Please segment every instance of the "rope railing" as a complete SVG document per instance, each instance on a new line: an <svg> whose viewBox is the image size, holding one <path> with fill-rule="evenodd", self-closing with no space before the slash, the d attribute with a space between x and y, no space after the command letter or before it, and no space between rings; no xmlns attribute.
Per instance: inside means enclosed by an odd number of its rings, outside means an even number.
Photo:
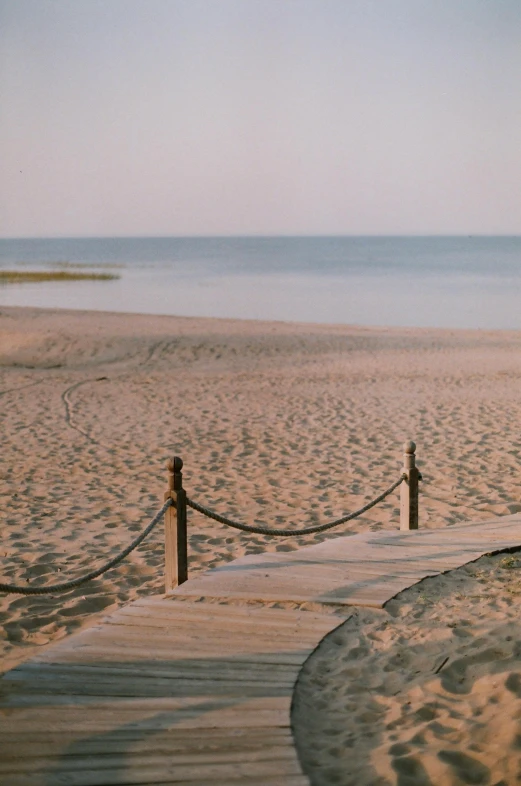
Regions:
<svg viewBox="0 0 521 786"><path fill-rule="evenodd" d="M39 587L25 587L2 583L0 583L0 592L27 595L40 595L63 592L73 589L98 577L117 565L131 553L148 535L162 518L168 509L173 503L173 499L168 499L163 506L143 532L132 541L129 546L116 556L100 567L76 579L52 585L47 585Z"/></svg>
<svg viewBox="0 0 521 786"><path fill-rule="evenodd" d="M323 532L350 521L368 511L400 487L400 530L418 529L418 482L422 478L415 463L415 443L410 441L404 444L404 463L401 475L389 488L357 510L327 523L314 525L298 529L290 528L274 528L241 523L216 512L188 497L183 486L182 472L183 462L179 456L168 462L167 467L169 474L169 489L165 496L173 498L174 504L165 514L165 589L167 594L188 579L187 528L187 509L189 508L221 524L245 532L277 537L299 536Z"/></svg>
<svg viewBox="0 0 521 786"><path fill-rule="evenodd" d="M165 495L164 504L146 528L121 552L98 568L78 578L52 585L35 586L21 586L0 582L0 592L27 595L40 595L66 592L98 577L117 565L139 546L164 516L165 530L165 591L169 591L188 580L188 557L187 512L188 507L217 522L244 532L279 537L299 536L324 532L339 526L360 516L384 500L400 486L400 530L418 529L418 482L421 476L415 464L415 442L407 442L404 446L404 464L402 474L389 488L357 510L327 523L308 526L300 529L288 528L273 528L256 525L250 525L235 521L204 506L188 497L182 483L183 460L178 456L168 462L169 487Z"/></svg>
<svg viewBox="0 0 521 786"><path fill-rule="evenodd" d="M187 506L209 518L223 524L242 531L252 533L279 537L284 536L297 536L323 532L341 525L361 515L371 509L388 496L406 479L406 475L402 474L399 479L392 484L389 488L370 502L359 509L340 518L324 524L314 525L299 529L287 528L280 529L263 527L254 525L248 525L234 521L199 504L187 497L186 502Z"/></svg>

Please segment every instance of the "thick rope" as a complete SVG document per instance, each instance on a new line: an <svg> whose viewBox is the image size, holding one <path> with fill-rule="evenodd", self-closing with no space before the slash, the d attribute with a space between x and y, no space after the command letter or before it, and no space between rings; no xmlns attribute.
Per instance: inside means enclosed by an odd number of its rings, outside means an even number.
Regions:
<svg viewBox="0 0 521 786"><path fill-rule="evenodd" d="M83 576L76 579L58 584L39 587L22 587L8 584L0 583L0 592L21 594L24 595L41 595L58 592L64 592L79 586L91 580L96 578L117 565L135 549L148 535L161 519L168 508L173 504L173 500L169 498L144 531L137 536L124 551L99 568Z"/></svg>
<svg viewBox="0 0 521 786"><path fill-rule="evenodd" d="M200 505L187 497L186 504L194 510L199 512L207 517L220 523L242 531L265 535L280 536L288 536L303 535L326 531L349 521L359 516L370 509L383 500L395 490L408 476L404 474L385 491L373 500L358 510L326 524L315 525L298 530L292 529L274 529L258 526L253 526L244 524L234 521L214 512L207 508Z"/></svg>

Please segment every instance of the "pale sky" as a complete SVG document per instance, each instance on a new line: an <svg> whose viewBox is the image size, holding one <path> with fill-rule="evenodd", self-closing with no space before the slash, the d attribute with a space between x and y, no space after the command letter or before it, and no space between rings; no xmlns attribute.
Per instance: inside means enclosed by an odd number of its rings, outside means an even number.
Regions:
<svg viewBox="0 0 521 786"><path fill-rule="evenodd" d="M521 234L521 2L517 0L0 0L0 237L40 236L338 234Z"/></svg>

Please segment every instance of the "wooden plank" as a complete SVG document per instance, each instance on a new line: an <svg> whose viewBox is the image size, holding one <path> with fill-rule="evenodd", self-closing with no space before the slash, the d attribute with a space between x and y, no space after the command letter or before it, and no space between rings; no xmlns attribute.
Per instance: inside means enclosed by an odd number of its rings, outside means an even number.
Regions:
<svg viewBox="0 0 521 786"><path fill-rule="evenodd" d="M106 663L114 662L123 665L135 663L137 669L147 662L153 662L158 666L168 663L181 662L187 658L182 646L176 651L168 647L168 642L162 647L146 648L134 638L128 639L122 638L114 643L109 637L106 642L98 641L91 645L61 653L54 660L50 654L40 658L36 663L46 664L51 662L64 663L77 661L92 662L103 659L103 653L107 652ZM237 661L250 658L252 662L283 663L286 656L288 663L294 663L293 656L302 654L313 648L312 642L304 642L298 647L289 645L276 654L267 644L264 648L260 646L256 648L251 643L251 650L246 644L241 644L241 652L234 654ZM207 661L218 667L219 663L229 660L233 657L233 642L227 641L225 646L216 647L202 641L197 661Z"/></svg>
<svg viewBox="0 0 521 786"><path fill-rule="evenodd" d="M97 756L93 756L87 767L79 770L74 767L74 759L66 760L57 760L55 766L48 769L47 773L36 770L40 775L42 783L62 782L70 786L114 786L118 784L132 784L181 783L192 783L199 780L208 785L220 780L230 783L251 777L263 778L301 775L302 771L295 753L293 758L283 762L279 759L268 761L240 762L232 764L222 764L218 763L208 764L171 765L167 756L157 762L142 762L131 757L118 761L112 769L96 768ZM23 779L16 781L16 773L5 776L10 779L4 782L5 786L13 786L17 783L28 784L27 771L19 776Z"/></svg>
<svg viewBox="0 0 521 786"><path fill-rule="evenodd" d="M245 617L245 621L239 620L235 617L228 617L221 615L216 621L212 616L202 617L201 621L205 621L209 636L222 634L223 626L237 628L241 626L245 633L255 629L268 629L277 633L289 635L295 629L301 630L306 629L310 631L316 629L318 622L317 618L309 621L303 620L297 622L297 626L293 629L292 621L287 621L285 625L283 621ZM189 619L179 619L171 613L157 616L145 615L139 610L129 612L124 615L116 615L108 620L105 625L116 625L131 626L136 625L142 628L160 628L167 632L189 634L193 628L192 624L193 616ZM375 571L370 571L365 575L375 575Z"/></svg>
<svg viewBox="0 0 521 786"><path fill-rule="evenodd" d="M188 600L181 601L177 596L170 595L166 596L162 595L136 601L112 613L107 619L111 619L113 615L128 611L132 613L135 609L139 609L143 606L148 607L149 604L144 602L150 600L150 606L159 613L171 614L175 608L175 615L180 618L184 615L187 620L192 620L195 613L211 620L221 615L231 619L236 617L239 621L243 616L249 619L266 619L284 621L284 625L299 625L305 622L312 624L313 620L319 620L327 616L323 611L315 611L275 607L268 607L257 605L233 605L211 602L212 598L207 598L207 602L195 602Z"/></svg>
<svg viewBox="0 0 521 786"><path fill-rule="evenodd" d="M204 603L189 601L177 602L176 596L170 596L166 599L162 597L152 604L152 610L148 610L140 601L118 610L105 618L102 625L97 625L75 634L77 640L96 631L104 629L107 624L123 622L135 616L161 620L170 618L175 625L186 625L190 630L195 615L206 622L206 628L210 631L214 629L218 632L222 630L223 625L222 618L226 618L226 624L233 624L256 627L263 624L268 624L274 628L280 627L283 631L306 627L311 629L329 616L325 612L320 612L250 606L233 606L214 603Z"/></svg>
<svg viewBox="0 0 521 786"><path fill-rule="evenodd" d="M323 617L323 612L277 607L269 609L262 605L252 606L231 605L226 604L185 601L181 603L175 596L155 595L148 598L142 598L119 609L110 615L124 611L145 606L168 609L175 607L177 614L182 614L185 609L196 610L201 607L197 613L206 614L220 614L234 616L253 616L257 615L261 617L285 618L289 621L293 620L296 622L303 617L307 619L319 618Z"/></svg>
<svg viewBox="0 0 521 786"><path fill-rule="evenodd" d="M170 749L167 738L159 746L153 736L149 741L141 740L146 746L145 750L138 747L120 744L119 749L107 749L107 740L91 740L90 750L86 751L82 749L81 740L72 742L73 752L59 744L54 752L41 746L38 754L27 741L17 745L17 751L10 756L2 757L0 764L0 774L25 772L28 764L42 773L49 764L49 760L55 760L57 765L72 773L77 770L107 770L121 768L122 763L121 752L127 758L131 756L133 768L153 766L156 762L160 764L167 758L168 767L185 767L189 765L197 768L206 766L239 764L257 762L264 767L267 762L278 761L279 771L284 770L288 762L293 766L295 761L295 753L292 748L282 744L268 746L257 737L256 745L252 736L248 750L239 747L234 750L217 751L200 749L195 751Z"/></svg>
<svg viewBox="0 0 521 786"><path fill-rule="evenodd" d="M247 677L258 676L259 679L278 681L298 671L299 663L295 660L292 664L280 663L275 660L269 663L245 660L244 661L195 659L186 658L182 661L172 663L142 664L139 668L131 663L124 664L120 662L92 661L63 662L59 664L36 664L36 668L21 667L14 673L6 677L5 684L33 679L64 679L68 676L73 675L102 679L126 679L133 678L141 680L160 679L166 680L192 678L203 676L214 675L213 679L222 680L235 675L238 680Z"/></svg>
<svg viewBox="0 0 521 786"><path fill-rule="evenodd" d="M230 694L249 687L255 688L260 681L266 690L293 684L298 668L294 667L277 670L273 667L260 669L252 666L243 670L236 670L236 675L231 667L227 669L220 663L217 668L203 667L190 670L188 662L185 668L177 671L165 678L164 672L142 672L138 674L128 671L120 671L100 669L73 668L35 673L23 671L10 681L11 690L16 691L18 685L31 686L35 692L46 691L48 684L57 686L53 689L57 693L91 694L96 691L108 691L108 695L117 696L123 688L136 691L130 695L147 695L147 691L157 692L161 695L177 695L175 691L182 691L185 696L190 689L200 691L199 683L203 680L207 690L213 694L218 690L227 689ZM80 678L92 683L79 685L76 691L71 691Z"/></svg>
<svg viewBox="0 0 521 786"><path fill-rule="evenodd" d="M137 629L141 631L147 630L147 640L153 641L163 638L181 640L200 639L204 632L197 626L189 625L185 626L177 625L175 620L155 621L148 621L143 622L141 617L133 617L129 615L125 619L111 620L98 635L101 636L108 629L116 639L119 635L129 634ZM244 626L236 621L221 618L221 625L213 627L205 626L204 630L209 632L204 638L213 641L218 641L226 638L226 633L248 635L256 632L265 639L273 635L287 641L308 635L312 638L317 629L323 627L327 629L329 620L318 623L316 620L313 625L303 624L295 627L272 625L268 622L260 621L255 625ZM378 574L367 574L361 573L356 576L371 579L375 576L381 578ZM345 582L334 582L339 585L346 583Z"/></svg>
<svg viewBox="0 0 521 786"><path fill-rule="evenodd" d="M34 696L38 693L63 693L75 695L141 696L154 695L164 696L195 695L202 691L217 695L224 693L231 696L264 688L264 695L270 695L293 686L298 670L294 669L271 677L266 671L251 670L239 675L234 680L232 669L224 674L210 670L192 672L188 669L167 679L155 674L148 676L141 674L132 680L130 673L117 674L83 670L60 672L55 672L31 679L26 673L21 673L18 681L12 680L10 688L12 693L19 691L22 685L24 690L30 687ZM86 681L91 680L90 684L83 684L76 688L77 681L82 677ZM55 685L59 679L60 685Z"/></svg>
<svg viewBox="0 0 521 786"><path fill-rule="evenodd" d="M164 663L177 663L167 659L169 651L165 650L163 658L154 653L154 658L150 658L148 649L132 649L132 655L137 657L129 657L128 646L124 656L121 649L101 645L87 647L78 652L73 650L62 654L53 659L51 653L31 662L31 666L37 669L50 663L63 664L70 664L81 663L87 666L95 666L102 663L109 668L113 664L123 670L127 669L136 674L142 673L145 668L145 664L149 663L152 670L156 665L158 669L165 669ZM309 646L291 652L273 653L246 652L241 655L242 661L238 657L232 663L240 669L247 663L261 667L299 667L305 653L315 648L310 642ZM221 650L215 650L204 647L204 651L200 651L198 660L194 659L197 669L197 664L206 660L212 668L218 668L221 663L232 662L231 657L226 661ZM179 667L182 667L183 659L179 657ZM24 667L29 668L29 664L25 662Z"/></svg>
<svg viewBox="0 0 521 786"><path fill-rule="evenodd" d="M247 635L257 632L264 638L275 635L284 640L290 641L300 636L308 635L312 637L314 631L321 627L327 627L329 614L324 614L324 621L315 621L310 625L303 623L294 627L289 625L285 626L272 625L267 621L260 621L255 625L243 625L234 620L229 620L222 618L219 626L210 626L206 624L202 626L190 624L186 625L176 624L176 620L166 620L162 623L157 622L150 625L146 623L142 624L140 616L135 623L133 616L129 616L125 619L116 620L107 624L99 635L108 630L116 637L132 631L137 628L147 631L147 636L152 640L160 638L161 634L172 639L177 637L199 639L204 635L204 631L208 630L208 635L204 637L215 642L225 637L228 630L231 635Z"/></svg>
<svg viewBox="0 0 521 786"><path fill-rule="evenodd" d="M253 631L271 631L284 638L290 640L300 632L304 635L311 632L313 628L320 627L320 623L315 621L314 625L303 624L294 626L290 625L283 627L277 625L273 626L267 622L259 621L257 625L243 625L221 617L221 624L217 626L210 626L206 624L200 626L197 624L177 625L175 620L167 620L161 625L149 625L139 623L137 627L142 630L146 629L146 641L161 637L161 631L166 637L174 638L178 635L186 637L201 638L208 629L208 638L217 640L224 637L226 629L247 635ZM130 615L125 619L110 621L99 630L93 630L91 636L102 636L108 629L115 637L133 629L132 617ZM78 642L88 641L90 636L77 637ZM326 624L325 618L330 615L324 615L324 624ZM159 630L154 630L155 626Z"/></svg>
<svg viewBox="0 0 521 786"><path fill-rule="evenodd" d="M148 659L140 663L130 659L124 660L119 650L114 650L106 657L102 657L107 650L103 646L85 648L79 653L72 650L67 653L63 653L60 659L48 655L21 665L17 668L16 673L27 673L31 671L39 673L42 668L56 667L57 671L60 667L68 668L80 663L86 670L95 670L101 668L108 673L161 674L169 675L178 669L183 670L187 664L193 663L196 669L223 667L231 667L240 671L245 669L248 665L254 666L260 670L298 668L301 663L303 650L315 648L311 643L309 647L290 653L248 653L243 656L226 658L222 656L210 659L201 657L190 659L186 657L173 660L164 660L160 658ZM87 657L84 655L88 648Z"/></svg>
<svg viewBox="0 0 521 786"><path fill-rule="evenodd" d="M62 779L61 782L67 786L118 786L123 783L129 786L152 786L156 783L172 786L179 783L185 783L191 786L215 786L260 786L309 786L309 781L304 774L296 775L284 774L270 775L263 773L259 777L251 775L244 777L238 775L232 779L228 777L223 779L212 776L211 782L207 778L178 781L173 774L166 781L164 775L158 774L159 780L153 778L149 772L139 773L136 779L124 776L123 780L108 781L104 779L92 779L87 773L83 780L77 778L71 781ZM27 773L23 775L10 775L9 782L1 786L49 786L50 781L43 775L34 773Z"/></svg>
<svg viewBox="0 0 521 786"><path fill-rule="evenodd" d="M46 718L61 731L70 730L72 722L75 732L98 728L110 731L131 725L144 723L147 729L163 730L173 724L180 733L186 728L192 728L195 723L202 728L215 729L222 728L214 722L217 717L236 722L239 714L246 721L240 728L244 730L252 726L256 728L289 728L289 721L285 714L290 702L289 696L275 696L241 697L239 701L236 696L222 697L200 695L182 697L135 697L122 701L117 697L94 697L64 694L35 694L28 698L27 694L15 694L3 706L3 716L0 726L2 734L23 726L26 730L41 731L42 726L37 717ZM53 729L45 726L46 733Z"/></svg>
<svg viewBox="0 0 521 786"><path fill-rule="evenodd" d="M246 626L258 625L264 622L268 623L274 627L288 628L305 624L311 627L318 620L322 619L325 614L308 611L272 608L268 609L254 606L233 606L215 603L180 602L174 597L170 596L166 599L171 601L165 603L165 598L161 598L160 603L147 607L131 605L112 613L104 622L135 617L139 617L143 619L162 620L169 619L181 623L190 624L197 613L197 619L204 619L210 627L220 628L223 617L227 621Z"/></svg>
<svg viewBox="0 0 521 786"><path fill-rule="evenodd" d="M27 681L25 690L31 690L33 695L43 694L48 695L59 694L92 696L98 698L111 697L121 699L137 697L191 696L204 695L210 690L215 698L228 697L233 698L263 696L290 696L295 680L290 680L276 684L252 680L231 681L223 682L193 679L185 680L180 684L173 681L169 683L157 679L150 683L138 680L112 683L97 679L95 684L84 684L79 687L77 679L60 679L60 686L56 685L56 679L51 683ZM13 686L13 692L22 688Z"/></svg>
<svg viewBox="0 0 521 786"><path fill-rule="evenodd" d="M104 735L104 752L125 752L131 744L137 749L143 748L155 752L163 751L166 745L166 752L194 754L204 753L207 749L218 750L220 755L230 751L236 753L238 749L248 752L292 745L292 736L289 727L285 729L258 729L253 733L248 730L238 730L232 737L217 729L208 729L203 737L194 734L192 730L177 730L174 735L171 728L153 730L153 735L144 735L141 728L125 728L117 729ZM3 732L2 739L4 746L0 763L0 771L6 762L19 758L22 746L26 746L24 756L31 757L42 757L55 754L50 752L57 748L68 746L75 744L79 753L88 754L96 752L99 746L96 736L84 736L79 732L68 729L58 733L44 731L26 732L21 742L19 732L15 730Z"/></svg>
<svg viewBox="0 0 521 786"><path fill-rule="evenodd" d="M139 627L131 628L124 625L118 628L108 629L102 632L89 642L84 640L79 644L74 643L70 650L79 652L87 650L92 646L110 646L111 641L119 650L125 645L148 653L148 657L157 658L160 652L162 657L170 652L172 658L182 657L186 652L183 647L190 644L194 646L213 651L217 656L226 654L234 651L237 656L242 654L284 652L299 651L308 646L307 642L313 642L313 637L305 630L300 640L296 635L286 636L275 642L268 635L260 637L259 642L254 639L247 640L243 637L237 636L238 641L235 647L231 634L227 637L213 637L205 641L204 636L189 635L177 637L171 634L149 638L139 637ZM129 660L123 651L121 655L123 660ZM335 614L332 619L331 626L335 623ZM64 654L69 650L63 649L59 652ZM336 617L338 625L343 620ZM329 630L321 626L319 630ZM275 600L281 600L279 595Z"/></svg>
<svg viewBox="0 0 521 786"><path fill-rule="evenodd" d="M379 586L384 593L382 598L386 599L416 582L418 578L379 576L368 576L364 578L347 579L343 582L330 581L320 584L313 581L296 583L295 576L277 577L277 582L273 580L267 588L253 579L241 581L236 577L230 582L223 580L214 582L212 588L213 596L221 598L257 600L261 599L267 602L290 600L297 602L309 602L340 605L353 605L353 600L359 592L360 588L375 587ZM187 582L183 589L184 596L208 594L208 588L197 583Z"/></svg>
<svg viewBox="0 0 521 786"><path fill-rule="evenodd" d="M391 588L391 593L385 591L385 586L390 587L384 583L377 598L371 597L367 604L365 601L366 594L362 594L361 590L353 590L348 598L337 595L328 596L320 595L313 597L295 592L291 592L291 600L302 603L313 602L327 605L362 606L366 605L379 607L396 595L411 585L408 582ZM240 598L253 600L258 598L258 594L253 592L252 593L228 591L219 591L218 597L234 600ZM265 600L271 602L281 601L288 598L283 592L279 594L265 592Z"/></svg>

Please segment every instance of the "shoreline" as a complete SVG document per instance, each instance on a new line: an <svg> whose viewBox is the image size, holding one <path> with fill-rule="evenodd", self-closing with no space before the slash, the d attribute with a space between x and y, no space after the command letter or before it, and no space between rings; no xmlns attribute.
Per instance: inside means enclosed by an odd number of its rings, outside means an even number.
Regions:
<svg viewBox="0 0 521 786"><path fill-rule="evenodd" d="M3 292L0 302L37 307L61 308L65 304L103 312L175 314L283 321L324 324L430 327L521 330L518 303L521 236L468 237L464 236L329 236L231 237L210 238L98 238L40 239L28 244L20 238L3 245L0 266L17 268L32 263L41 269L60 263L63 268L81 265L95 270L98 264L120 275L119 281L100 283L28 285Z"/></svg>
<svg viewBox="0 0 521 786"><path fill-rule="evenodd" d="M307 329L318 332L327 332L364 331L378 333L427 333L453 335L513 334L521 336L521 328L481 327L447 327L400 325L386 325L333 322L318 322L284 319L269 319L249 317L202 316L146 312L120 311L87 308L47 307L30 305L24 306L0 304L0 317L33 316L47 317L79 316L97 318L102 317L116 319L131 319L152 321L197 322L226 326L235 324L267 327L272 326L285 326L291 328Z"/></svg>

